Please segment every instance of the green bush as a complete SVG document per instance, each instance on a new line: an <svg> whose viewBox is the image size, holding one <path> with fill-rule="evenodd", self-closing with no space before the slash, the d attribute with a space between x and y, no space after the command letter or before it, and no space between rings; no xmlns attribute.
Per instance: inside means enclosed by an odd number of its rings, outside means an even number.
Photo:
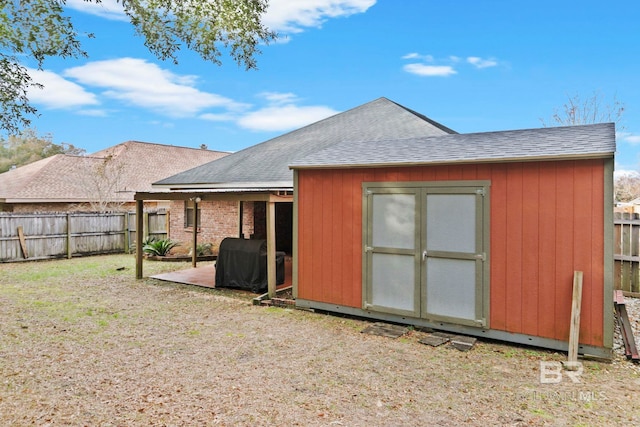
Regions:
<svg viewBox="0 0 640 427"><path fill-rule="evenodd" d="M203 244L198 244L196 247L196 252L197 256L203 256L210 255L214 252L212 252L212 247L213 247L212 243L201 243ZM193 253L192 249L189 253L191 256Z"/></svg>
<svg viewBox="0 0 640 427"><path fill-rule="evenodd" d="M178 242L175 242L169 239L163 239L161 240L154 240L148 243L143 246L143 252L146 254L156 256L166 256L170 250L179 244Z"/></svg>

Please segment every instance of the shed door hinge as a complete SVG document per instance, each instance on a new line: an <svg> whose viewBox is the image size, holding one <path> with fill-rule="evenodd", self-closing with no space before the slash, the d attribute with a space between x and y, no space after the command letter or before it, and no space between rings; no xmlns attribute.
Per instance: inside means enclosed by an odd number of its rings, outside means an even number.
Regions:
<svg viewBox="0 0 640 427"><path fill-rule="evenodd" d="M483 197L486 196L486 192L484 188L481 188L476 190L476 194L477 194Z"/></svg>

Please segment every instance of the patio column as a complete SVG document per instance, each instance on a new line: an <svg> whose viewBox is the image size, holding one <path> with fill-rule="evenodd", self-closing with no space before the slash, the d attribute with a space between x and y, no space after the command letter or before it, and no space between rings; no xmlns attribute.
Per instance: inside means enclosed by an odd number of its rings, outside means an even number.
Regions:
<svg viewBox="0 0 640 427"><path fill-rule="evenodd" d="M269 298L275 297L276 293L276 243L275 210L275 203L272 201L267 201L267 216L266 220L267 224L267 274L268 294Z"/></svg>
<svg viewBox="0 0 640 427"><path fill-rule="evenodd" d="M193 228L192 251L192 267L196 269L197 263L197 232L198 226L197 228L198 222L198 205L201 199L198 197L192 198L194 207L193 212Z"/></svg>
<svg viewBox="0 0 640 427"><path fill-rule="evenodd" d="M142 249L143 233L143 200L138 199L140 200L136 200L136 279L142 279L143 275L143 253Z"/></svg>

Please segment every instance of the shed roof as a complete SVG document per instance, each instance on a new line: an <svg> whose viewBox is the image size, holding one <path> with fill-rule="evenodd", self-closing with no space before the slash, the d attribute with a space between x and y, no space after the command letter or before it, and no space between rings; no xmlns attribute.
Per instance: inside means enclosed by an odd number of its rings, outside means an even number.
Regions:
<svg viewBox="0 0 640 427"><path fill-rule="evenodd" d="M196 188L293 188L293 175L288 165L308 155L341 142L366 142L423 136L445 135L456 132L418 113L385 98L380 98L373 101L240 151L223 158L178 174L154 183L154 187L163 187L179 189Z"/></svg>
<svg viewBox="0 0 640 427"><path fill-rule="evenodd" d="M316 152L292 162L291 169L316 168L363 167L430 164L549 160L612 157L615 151L615 127L613 123L491 132L418 137L399 139L389 139L374 141L346 141Z"/></svg>
<svg viewBox="0 0 640 427"><path fill-rule="evenodd" d="M77 156L58 154L0 174L0 200L7 203L80 202L92 200L92 189L87 175L107 159L112 158L116 164L120 188L113 195L113 201L133 201L134 191L150 191L152 182L164 177L227 155L223 152L134 141L128 141L87 156Z"/></svg>

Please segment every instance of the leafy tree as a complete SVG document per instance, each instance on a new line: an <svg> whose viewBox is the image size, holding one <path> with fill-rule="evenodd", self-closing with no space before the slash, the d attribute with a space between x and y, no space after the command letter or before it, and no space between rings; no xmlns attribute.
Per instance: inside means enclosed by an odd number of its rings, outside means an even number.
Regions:
<svg viewBox="0 0 640 427"><path fill-rule="evenodd" d="M116 0L123 8L137 34L142 36L148 49L159 58L177 63L177 54L183 46L198 53L204 59L220 65L221 50L227 51L234 61L248 69L257 69L255 56L260 53L259 44L274 41L277 36L260 22L267 8L268 0ZM15 133L21 128L29 125L28 115L36 113L36 109L28 103L27 88L40 85L32 80L21 60L35 60L41 69L47 57L77 58L87 56L80 43L78 34L69 17L64 14L63 8L66 0L2 0L0 14L0 128L11 134ZM100 3L102 0L84 0L93 3Z"/></svg>
<svg viewBox="0 0 640 427"><path fill-rule="evenodd" d="M82 155L85 151L70 144L65 143L59 144L55 144L50 135L38 136L37 131L32 129L26 129L18 135L9 136L6 140L0 140L0 173L5 172L13 166L20 166L58 154Z"/></svg>

